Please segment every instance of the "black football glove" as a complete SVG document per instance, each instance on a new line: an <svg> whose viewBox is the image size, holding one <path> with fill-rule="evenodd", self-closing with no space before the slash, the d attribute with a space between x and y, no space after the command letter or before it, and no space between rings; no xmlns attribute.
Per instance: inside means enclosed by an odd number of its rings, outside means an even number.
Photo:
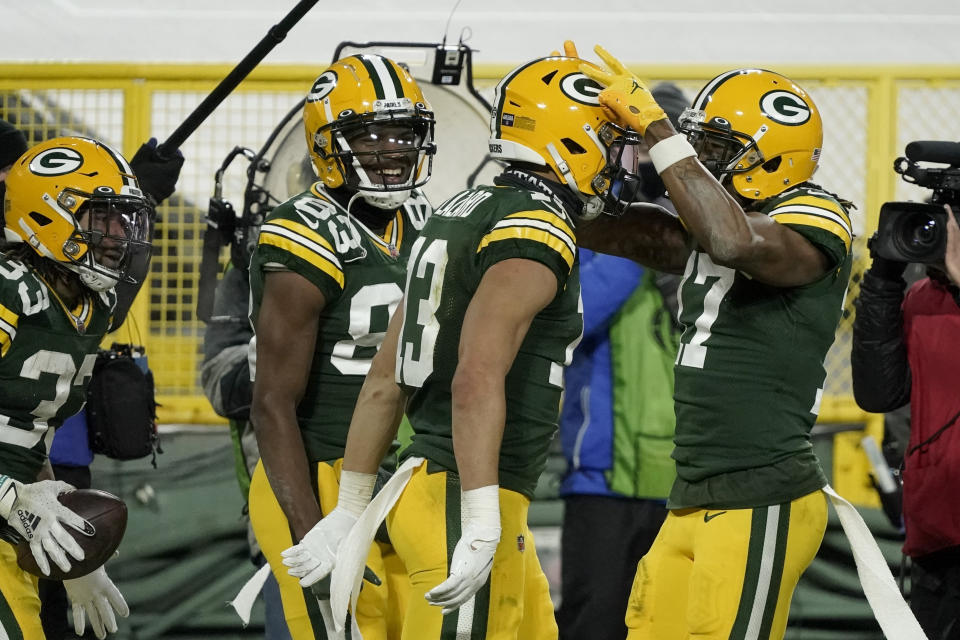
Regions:
<svg viewBox="0 0 960 640"><path fill-rule="evenodd" d="M139 148L130 163L143 191L152 197L157 205L174 193L177 180L184 162L184 158L179 148L170 158L162 158L157 151L157 138L151 138Z"/></svg>
<svg viewBox="0 0 960 640"><path fill-rule="evenodd" d="M872 262L869 272L875 276L884 280L891 281L901 280L908 263L887 259L877 254L876 249L878 234L875 232L869 239L867 244Z"/></svg>

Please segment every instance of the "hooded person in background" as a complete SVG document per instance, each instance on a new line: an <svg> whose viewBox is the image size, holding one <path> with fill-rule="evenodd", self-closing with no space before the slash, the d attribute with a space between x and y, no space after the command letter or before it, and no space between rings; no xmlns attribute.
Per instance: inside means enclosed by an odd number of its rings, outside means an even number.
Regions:
<svg viewBox="0 0 960 640"><path fill-rule="evenodd" d="M2 205L4 198L6 178L14 163L29 148L26 139L22 132L5 120L0 119L0 227L3 227Z"/></svg>

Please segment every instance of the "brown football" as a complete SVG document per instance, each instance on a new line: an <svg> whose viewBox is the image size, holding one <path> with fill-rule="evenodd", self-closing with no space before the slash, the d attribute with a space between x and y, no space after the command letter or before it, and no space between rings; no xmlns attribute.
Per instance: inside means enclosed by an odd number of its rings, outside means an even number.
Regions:
<svg viewBox="0 0 960 640"><path fill-rule="evenodd" d="M121 499L107 492L93 489L80 489L61 494L57 497L61 503L88 521L94 528L94 534L88 535L69 526L63 526L74 538L85 552L84 560L79 561L66 554L72 565L70 572L63 572L53 561L49 560L51 574L45 577L40 570L27 542L16 545L18 564L23 570L34 575L55 580L73 579L89 574L106 562L119 546L125 531L127 520L127 507Z"/></svg>

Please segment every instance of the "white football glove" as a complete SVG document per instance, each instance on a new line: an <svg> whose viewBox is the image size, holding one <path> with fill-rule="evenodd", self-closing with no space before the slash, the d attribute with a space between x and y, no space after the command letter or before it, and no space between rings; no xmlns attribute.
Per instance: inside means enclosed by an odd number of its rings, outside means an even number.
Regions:
<svg viewBox="0 0 960 640"><path fill-rule="evenodd" d="M249 369L249 375L251 381L255 380L257 355L256 352L256 335L253 335L248 343L247 358Z"/></svg>
<svg viewBox="0 0 960 640"><path fill-rule="evenodd" d="M71 567L67 554L78 560L84 560L83 550L61 523L92 535L93 527L80 516L60 503L57 495L74 490L73 486L61 481L45 480L26 484L0 474L0 514L15 531L27 541L39 568L46 575L50 574L49 557L62 571L69 571Z"/></svg>
<svg viewBox="0 0 960 640"><path fill-rule="evenodd" d="M106 574L105 568L101 566L93 572L80 578L62 581L72 606L75 635L82 636L85 628L85 616L89 617L91 625L98 639L103 640L108 632L113 633L118 630L114 611L121 617L127 617L129 613L128 605L119 590Z"/></svg>
<svg viewBox="0 0 960 640"><path fill-rule="evenodd" d="M342 471L337 505L331 512L312 527L299 543L281 552L283 562L291 576L298 578L301 587L309 587L329 575L333 569L337 552L341 544L371 499L377 475Z"/></svg>
<svg viewBox="0 0 960 640"><path fill-rule="evenodd" d="M427 593L425 597L429 604L442 607L442 614L446 615L456 610L470 599L485 584L491 571L495 552L501 536L498 484L462 492L461 515L461 536L454 550L448 579Z"/></svg>

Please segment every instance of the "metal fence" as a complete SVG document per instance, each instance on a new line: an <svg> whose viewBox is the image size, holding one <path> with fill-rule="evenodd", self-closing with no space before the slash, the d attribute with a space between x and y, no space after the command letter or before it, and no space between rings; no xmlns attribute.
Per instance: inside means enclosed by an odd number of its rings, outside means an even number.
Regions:
<svg viewBox="0 0 960 640"><path fill-rule="evenodd" d="M855 268L836 342L825 362L828 374L820 422L865 425L868 433L881 436L881 420L859 410L853 401L849 365L853 305L866 256L866 239L875 227L880 204L886 200L924 197L893 174L892 163L911 139L960 139L960 66L895 68L861 67L777 68L807 89L824 115L825 137L821 166L814 180L855 203ZM202 394L199 384L203 324L196 317L196 294L206 207L213 188L213 174L228 151L238 144L258 148L283 116L304 95L320 66L266 66L256 69L182 147L186 160L175 195L160 208L160 222L151 277L135 304L128 321L111 340L145 344L156 382L162 423L219 423ZM131 156L144 139L168 135L230 69L220 65L0 64L0 116L22 128L32 143L63 133L81 133L105 140ZM446 166L475 166L484 150L484 116L475 108L449 101L435 107L448 126L438 130L439 163ZM857 431L837 436L834 454L835 487L853 499L867 503L873 502ZM673 80L692 98L699 86L724 69L709 66L636 67L649 81ZM483 65L473 70L477 84L486 94L508 67ZM239 207L246 175L238 169L225 175L224 192ZM432 188L453 191L464 183L466 176L448 178Z"/></svg>

